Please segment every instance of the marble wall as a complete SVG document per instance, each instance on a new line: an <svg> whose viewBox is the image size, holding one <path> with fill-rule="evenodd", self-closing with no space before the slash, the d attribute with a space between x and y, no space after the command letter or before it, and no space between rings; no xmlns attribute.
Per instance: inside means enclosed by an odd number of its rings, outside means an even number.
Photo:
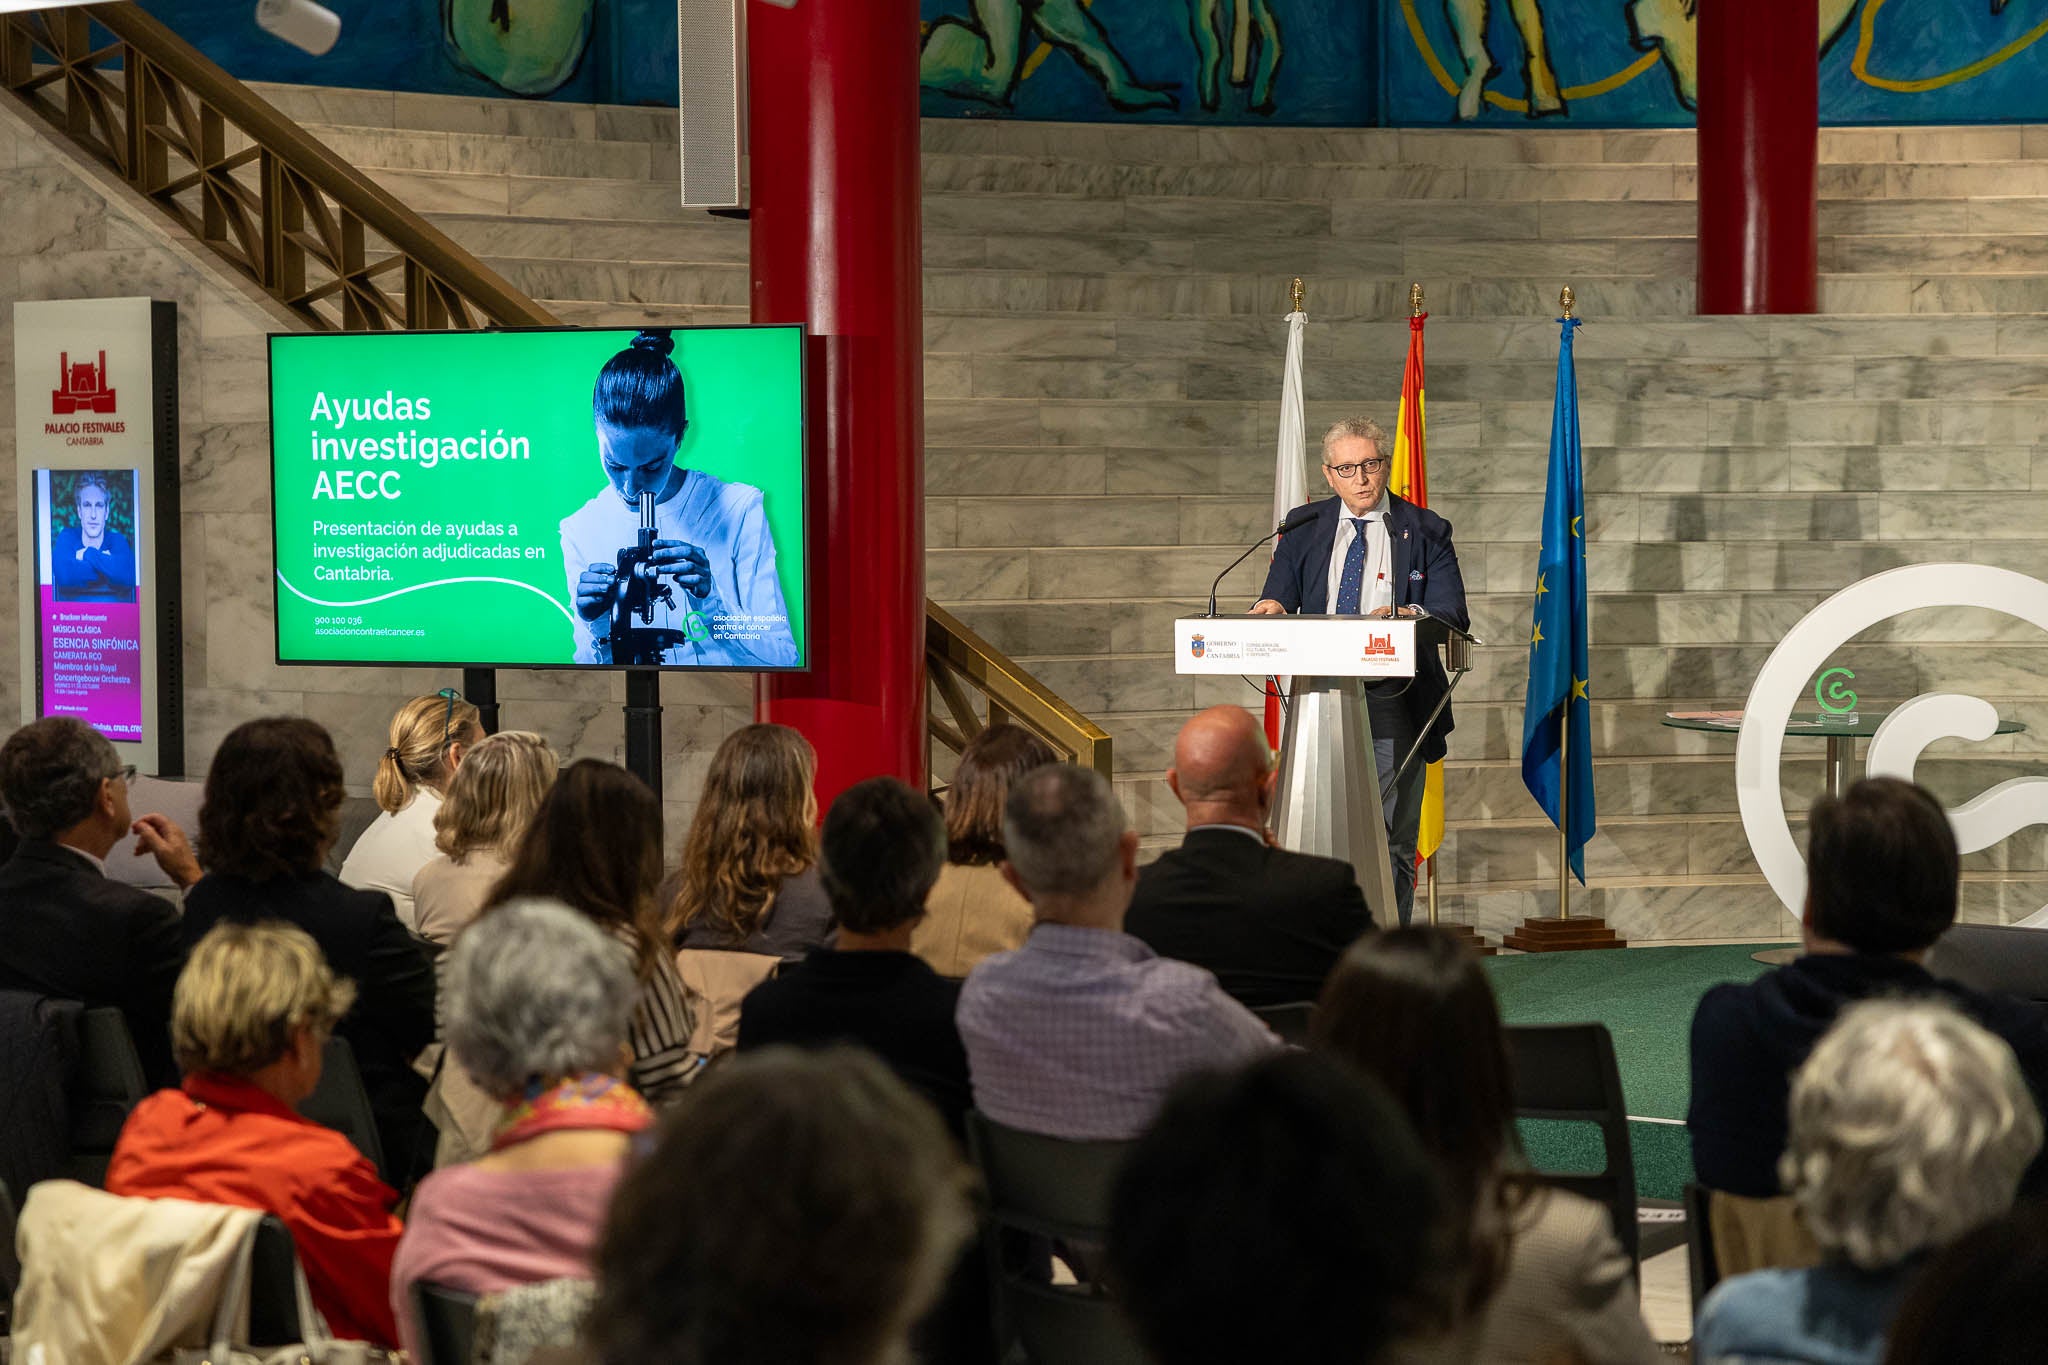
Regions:
<svg viewBox="0 0 2048 1365"><path fill-rule="evenodd" d="M275 663L270 563L266 333L298 329L290 315L183 240L119 180L74 161L13 107L0 107L0 203L6 206L0 241L0 301L146 295L178 304L183 505L187 771L201 775L221 737L240 721L262 714L305 714L329 727L342 754L352 792L367 792L394 708L407 698L461 682L459 674L416 669L282 667ZM623 678L558 671L505 671L498 678L505 726L538 730L567 758L622 758ZM680 841L711 750L728 732L752 718L749 677L664 678L665 797L672 846ZM15 601L19 526L15 503L12 322L0 331L0 562L0 600ZM0 669L0 716L17 717L22 706L16 668ZM22 647L20 626L11 612L0 615L0 650Z"/></svg>

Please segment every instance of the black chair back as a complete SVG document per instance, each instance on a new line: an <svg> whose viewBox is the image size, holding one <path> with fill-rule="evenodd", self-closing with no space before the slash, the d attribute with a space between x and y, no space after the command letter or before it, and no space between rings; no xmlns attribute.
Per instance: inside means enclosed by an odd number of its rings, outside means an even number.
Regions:
<svg viewBox="0 0 2048 1365"><path fill-rule="evenodd" d="M316 1091L298 1106L301 1116L342 1133L376 1166L385 1183L397 1186L387 1165L367 1093L348 1040L330 1035L323 1052L321 1076Z"/></svg>
<svg viewBox="0 0 2048 1365"><path fill-rule="evenodd" d="M0 1332L5 1332L11 1320L11 1303L20 1278L20 1267L16 1250L16 1209L9 1190L4 1183L0 1183Z"/></svg>
<svg viewBox="0 0 2048 1365"><path fill-rule="evenodd" d="M67 1175L92 1186L103 1186L108 1164L121 1130L134 1107L149 1093L148 1083L124 1016L116 1007L87 1008L79 1017L77 1066L70 1096L70 1147Z"/></svg>
<svg viewBox="0 0 2048 1365"><path fill-rule="evenodd" d="M1925 962L1930 973L1982 992L2003 994L2037 1002L2048 1002L2048 936L2039 929L2014 925L1954 924L1936 941Z"/></svg>
<svg viewBox="0 0 2048 1365"><path fill-rule="evenodd" d="M1713 1244L1711 1218L1711 1190L1696 1182L1687 1182L1683 1192L1683 1203L1687 1227L1688 1263L1692 1295L1693 1319L1697 1325L1699 1306L1721 1278Z"/></svg>
<svg viewBox="0 0 2048 1365"><path fill-rule="evenodd" d="M412 1306L419 1325L418 1365L470 1365L475 1348L477 1296L419 1280L412 1287Z"/></svg>
<svg viewBox="0 0 2048 1365"><path fill-rule="evenodd" d="M265 1216L258 1225L251 1262L250 1346L276 1347L305 1341L307 1324L301 1323L296 1289L297 1261L295 1246L288 1230L276 1216Z"/></svg>
<svg viewBox="0 0 2048 1365"><path fill-rule="evenodd" d="M1057 1248L1085 1272L1089 1255L1105 1243L1110 1190L1131 1143L1069 1141L1007 1128L972 1110L966 1117L970 1150L983 1175L991 1207L987 1243L999 1355L1007 1359L1012 1344L1020 1344L1030 1365L1146 1365L1146 1358L1124 1318L1099 1284L1054 1285L1047 1272L1048 1254Z"/></svg>
<svg viewBox="0 0 2048 1365"><path fill-rule="evenodd" d="M1635 1176L1626 1109L1611 1037L1602 1023L1509 1026L1506 1031L1514 1074L1518 1118L1590 1123L1598 1127L1604 1148L1604 1168L1595 1174L1537 1172L1545 1182L1608 1205L1618 1242L1631 1259L1638 1257L1640 1247Z"/></svg>
<svg viewBox="0 0 2048 1365"><path fill-rule="evenodd" d="M1284 1043L1297 1047L1307 1047L1310 1023L1315 1009L1315 1001L1306 1000L1253 1008L1251 1012L1265 1023Z"/></svg>

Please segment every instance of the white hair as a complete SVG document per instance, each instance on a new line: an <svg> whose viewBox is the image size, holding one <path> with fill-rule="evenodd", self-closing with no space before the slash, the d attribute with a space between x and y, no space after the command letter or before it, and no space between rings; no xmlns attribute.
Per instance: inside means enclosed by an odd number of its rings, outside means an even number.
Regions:
<svg viewBox="0 0 2048 1365"><path fill-rule="evenodd" d="M1945 1245L2010 1208L2023 1171L2041 1147L2044 1126L2008 1044L1940 1000L1865 1001L1846 1010L1795 1074L1790 1095L1788 1148L1780 1160L1780 1175L1819 1245L1866 1269L1890 1268L1918 1250Z"/></svg>
<svg viewBox="0 0 2048 1365"><path fill-rule="evenodd" d="M532 1084L618 1068L638 993L631 950L559 900L525 896L488 911L462 931L446 960L447 1036L450 1049L482 1090L496 1098L513 1095Z"/></svg>
<svg viewBox="0 0 2048 1365"><path fill-rule="evenodd" d="M1354 415L1342 419L1333 424L1323 436L1321 446L1326 463L1331 448L1336 441L1346 438L1365 439L1373 444L1375 457L1387 457L1392 443L1388 434L1374 419L1361 415Z"/></svg>

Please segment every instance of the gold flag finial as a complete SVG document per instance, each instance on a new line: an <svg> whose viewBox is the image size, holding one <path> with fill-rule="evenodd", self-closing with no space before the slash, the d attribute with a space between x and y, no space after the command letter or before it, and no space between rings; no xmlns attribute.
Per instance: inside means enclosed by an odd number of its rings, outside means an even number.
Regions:
<svg viewBox="0 0 2048 1365"><path fill-rule="evenodd" d="M1291 282L1290 291L1293 312L1303 312L1305 293L1304 280L1300 277L1294 277Z"/></svg>
<svg viewBox="0 0 2048 1365"><path fill-rule="evenodd" d="M1575 302L1575 295L1571 286L1567 284L1560 290L1560 304L1564 317L1572 318Z"/></svg>
<svg viewBox="0 0 2048 1365"><path fill-rule="evenodd" d="M1424 312L1424 288L1420 282L1413 282L1409 291L1409 301L1411 309L1411 316L1418 317L1422 316Z"/></svg>

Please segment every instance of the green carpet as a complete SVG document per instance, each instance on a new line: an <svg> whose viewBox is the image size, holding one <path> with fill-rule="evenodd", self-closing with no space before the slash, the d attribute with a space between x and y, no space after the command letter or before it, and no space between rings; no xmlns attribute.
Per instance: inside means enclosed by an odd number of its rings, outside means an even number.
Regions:
<svg viewBox="0 0 2048 1365"><path fill-rule="evenodd" d="M1691 1175L1689 1143L1683 1123L1689 1096L1688 1032L1694 1009L1707 988L1719 982L1750 980L1768 970L1749 956L1762 944L1499 956L1485 960L1506 1021L1511 1024L1599 1021L1613 1036L1628 1112L1639 1194L1644 1198L1678 1199ZM1540 1169L1594 1171L1602 1165L1598 1131L1590 1125L1530 1121L1520 1126L1531 1162Z"/></svg>

